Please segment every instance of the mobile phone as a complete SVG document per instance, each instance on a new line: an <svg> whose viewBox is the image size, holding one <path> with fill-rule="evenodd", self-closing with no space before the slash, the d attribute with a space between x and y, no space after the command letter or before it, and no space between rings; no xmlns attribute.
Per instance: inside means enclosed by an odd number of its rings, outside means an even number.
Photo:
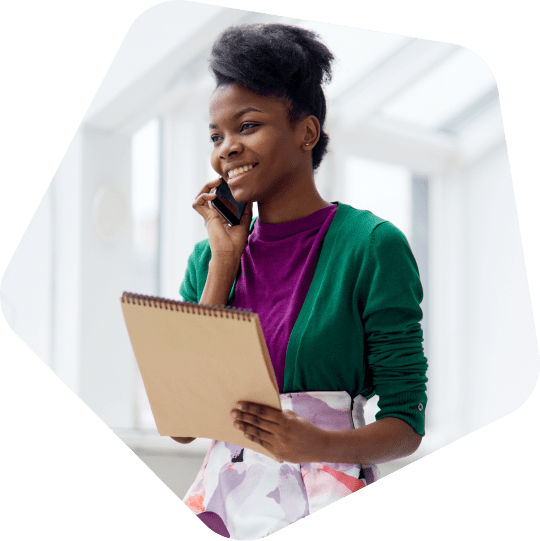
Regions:
<svg viewBox="0 0 540 541"><path fill-rule="evenodd" d="M240 220L243 214L246 204L237 202L233 197L230 189L225 181L221 178L221 183L217 188L215 192L216 198L211 201L212 206L233 226L240 224Z"/></svg>

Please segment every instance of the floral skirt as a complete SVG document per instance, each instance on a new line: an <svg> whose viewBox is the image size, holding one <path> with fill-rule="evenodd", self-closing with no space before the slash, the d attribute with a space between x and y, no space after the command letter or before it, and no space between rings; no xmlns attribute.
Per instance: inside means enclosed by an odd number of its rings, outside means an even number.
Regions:
<svg viewBox="0 0 540 541"><path fill-rule="evenodd" d="M235 539L257 539L267 536L304 517L375 481L379 476L378 468L373 465L367 466L333 463L280 463L260 453L235 445L213 440L196 479L184 498L184 502L209 527L218 534ZM347 391L335 392L317 392L280 394L281 403L284 410L291 410L317 426L329 430L344 430L357 428L365 424L363 411L366 399L359 394L353 401Z"/></svg>

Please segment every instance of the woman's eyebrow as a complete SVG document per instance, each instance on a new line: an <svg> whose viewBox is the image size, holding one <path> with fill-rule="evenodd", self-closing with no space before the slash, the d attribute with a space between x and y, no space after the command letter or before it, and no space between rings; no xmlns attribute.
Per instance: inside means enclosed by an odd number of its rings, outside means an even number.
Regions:
<svg viewBox="0 0 540 541"><path fill-rule="evenodd" d="M245 114L251 112L256 112L263 113L263 111L251 106L249 106L242 109L233 115L233 119L236 120ZM218 126L212 123L209 124L209 129L216 129L219 127Z"/></svg>

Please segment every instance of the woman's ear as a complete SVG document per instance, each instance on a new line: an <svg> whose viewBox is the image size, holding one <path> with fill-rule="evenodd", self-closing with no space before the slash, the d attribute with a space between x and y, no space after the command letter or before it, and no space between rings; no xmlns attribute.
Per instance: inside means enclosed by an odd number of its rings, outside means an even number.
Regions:
<svg viewBox="0 0 540 541"><path fill-rule="evenodd" d="M321 132L320 124L317 118L312 115L308 115L302 122L302 148L305 150L312 150L317 143L320 137L320 130Z"/></svg>

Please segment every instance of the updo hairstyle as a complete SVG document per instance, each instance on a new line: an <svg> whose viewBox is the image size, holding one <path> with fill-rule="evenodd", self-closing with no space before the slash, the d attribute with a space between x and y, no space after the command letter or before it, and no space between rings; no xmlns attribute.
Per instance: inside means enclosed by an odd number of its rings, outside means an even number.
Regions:
<svg viewBox="0 0 540 541"><path fill-rule="evenodd" d="M313 170L317 169L327 151L329 137L323 130L326 113L326 102L322 85L331 81L331 63L335 59L316 33L302 28L278 24L254 24L229 27L218 37L213 46L209 63L218 87L236 83L264 96L273 96L289 100L291 104L288 111L290 124L294 125L305 115L314 115L318 120L321 127L320 139L312 151L312 160Z"/></svg>

